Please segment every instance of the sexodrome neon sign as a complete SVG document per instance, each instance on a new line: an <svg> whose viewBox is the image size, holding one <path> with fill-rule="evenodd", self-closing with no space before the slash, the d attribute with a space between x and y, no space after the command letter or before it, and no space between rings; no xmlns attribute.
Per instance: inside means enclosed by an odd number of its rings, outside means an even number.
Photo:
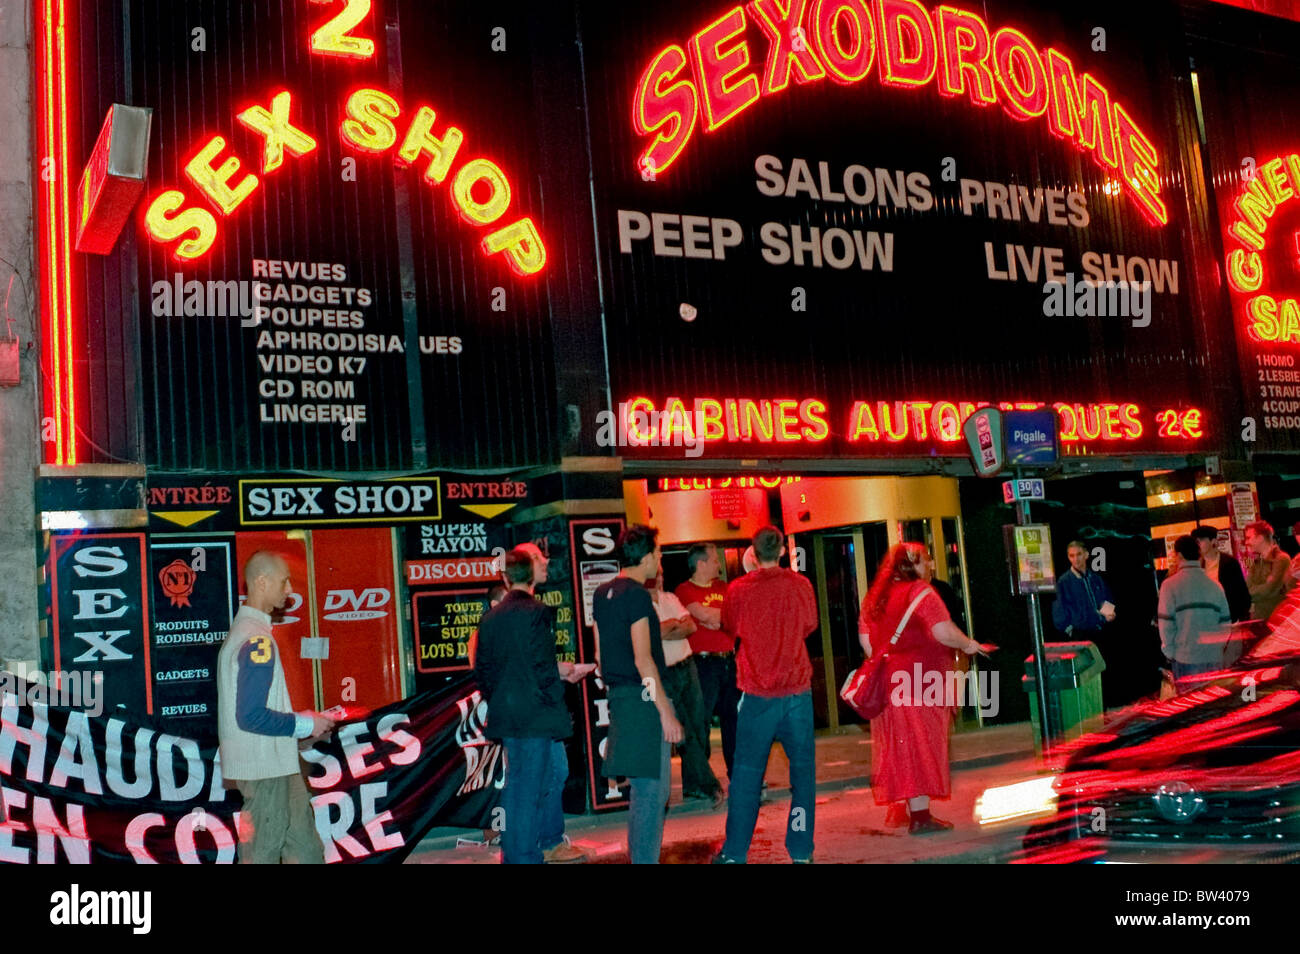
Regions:
<svg viewBox="0 0 1300 954"><path fill-rule="evenodd" d="M1228 235L1240 246L1227 252L1226 263L1229 284L1235 291L1248 296L1247 311L1251 320L1247 330L1251 338L1257 341L1293 344L1300 343L1300 306L1294 297L1279 299L1264 289L1264 268L1261 256L1267 245L1267 229L1271 219L1282 205L1295 198L1300 191L1300 155L1294 153L1262 163L1233 204L1238 219L1228 227Z"/></svg>
<svg viewBox="0 0 1300 954"><path fill-rule="evenodd" d="M1102 169L1116 172L1142 213L1152 224L1164 225L1169 217L1160 193L1158 152L1121 103L1090 73L1079 74L1069 56L1053 48L1039 49L1021 32L1009 26L993 31L979 14L944 5L928 10L917 0L757 0L734 7L692 35L684 45L670 44L654 55L639 79L631 116L636 133L649 139L637 162L646 179L664 173L679 159L701 122L712 133L759 101L787 89L791 80L803 85L829 79L844 86L862 82L876 65L882 86L913 89L935 83L944 97L968 96L977 107L998 104L1015 120L1045 120L1051 133L1090 154ZM751 20L766 38L767 52L761 71L754 60L747 30Z"/></svg>

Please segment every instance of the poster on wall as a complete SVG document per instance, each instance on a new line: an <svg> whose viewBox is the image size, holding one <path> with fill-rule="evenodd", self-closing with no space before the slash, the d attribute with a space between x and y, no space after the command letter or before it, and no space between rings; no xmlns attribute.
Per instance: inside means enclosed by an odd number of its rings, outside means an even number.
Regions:
<svg viewBox="0 0 1300 954"><path fill-rule="evenodd" d="M151 661L155 715L162 720L175 720L176 732L196 738L210 737L216 730L217 694L217 656L230 628L236 591L233 566L233 539L195 538L177 539L156 535L151 538L149 550L152 594Z"/></svg>
<svg viewBox="0 0 1300 954"><path fill-rule="evenodd" d="M469 644L488 608L487 589L444 590L412 594L412 605L416 647L416 668L418 673L441 673L470 670Z"/></svg>
<svg viewBox="0 0 1300 954"><path fill-rule="evenodd" d="M587 586L599 576L602 582L618 574L618 564L615 555L616 542L625 525L622 517L571 521L569 527L570 543L573 560L574 599L585 608L579 624L579 662L595 662L595 637L590 610L590 596L598 584ZM605 684L597 675L582 681L583 707L587 748L587 767L592 807L597 811L625 807L629 796L626 786L619 787L619 780L603 777L601 765L606 748L609 725L609 711ZM612 562L613 573L608 572Z"/></svg>
<svg viewBox="0 0 1300 954"><path fill-rule="evenodd" d="M547 580L535 588L535 597L552 610L556 641L555 647L558 662L578 662L577 634L574 626L575 608L573 593L569 583L574 572L570 562L570 539L567 520L562 515L522 524L514 528L515 545L530 543L538 547L547 558Z"/></svg>
<svg viewBox="0 0 1300 954"><path fill-rule="evenodd" d="M95 698L106 711L120 705L135 713L152 713L153 707L151 652L146 630L149 613L148 585L145 575L147 564L144 534L112 533L54 537L51 546L51 595L53 666L60 680L79 690L84 698Z"/></svg>

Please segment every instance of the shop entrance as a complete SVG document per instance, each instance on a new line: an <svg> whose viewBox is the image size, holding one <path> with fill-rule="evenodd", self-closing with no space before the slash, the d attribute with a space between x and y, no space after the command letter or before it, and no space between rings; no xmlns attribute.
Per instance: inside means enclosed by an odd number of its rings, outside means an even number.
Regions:
<svg viewBox="0 0 1300 954"><path fill-rule="evenodd" d="M857 623L862 600L889 546L911 540L926 544L934 555L936 585L956 622L973 638L957 479L942 477L803 477L658 480L659 493L649 493L646 481L625 481L628 521L656 525L663 548L665 584L671 588L687 577L686 552L692 542L716 543L724 562L723 578L731 581L743 573L742 556L754 531L766 523L778 523L787 535L789 565L812 581L818 599L819 627L806 641L813 664L813 695L815 726L832 732L862 721L837 697L845 678L862 662ZM978 710L974 707L958 710L957 727L980 724ZM967 656L953 660L959 667L967 666Z"/></svg>
<svg viewBox="0 0 1300 954"><path fill-rule="evenodd" d="M781 487L782 511L787 533L793 537L791 552L804 557L806 572L816 587L820 618L819 632L810 637L808 647L814 663L813 696L816 727L831 731L863 721L837 697L843 680L864 660L858 637L859 609L881 561L891 546L901 542L923 542L935 556L935 582L957 624L970 633L964 551L956 479L936 477L871 477L863 478L809 478ZM978 724L978 711L972 707L958 712L958 725ZM965 656L954 661L955 665L966 666Z"/></svg>

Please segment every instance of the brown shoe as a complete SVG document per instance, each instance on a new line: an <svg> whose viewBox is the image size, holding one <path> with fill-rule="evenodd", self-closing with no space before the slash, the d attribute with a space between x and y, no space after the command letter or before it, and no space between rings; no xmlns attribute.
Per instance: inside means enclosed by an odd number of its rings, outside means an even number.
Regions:
<svg viewBox="0 0 1300 954"><path fill-rule="evenodd" d="M544 863L551 864L563 864L584 863L589 860L589 856L578 848L567 842L561 843L543 852Z"/></svg>

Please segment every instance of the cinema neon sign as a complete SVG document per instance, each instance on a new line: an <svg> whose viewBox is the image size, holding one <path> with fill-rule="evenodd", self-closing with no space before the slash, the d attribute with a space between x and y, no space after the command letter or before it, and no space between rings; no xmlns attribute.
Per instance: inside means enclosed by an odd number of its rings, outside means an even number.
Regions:
<svg viewBox="0 0 1300 954"><path fill-rule="evenodd" d="M1239 246L1229 250L1226 257L1226 267L1229 284L1234 291L1247 296L1248 334L1254 341L1293 344L1300 343L1300 306L1295 297L1279 298L1265 289L1265 272L1262 255L1266 251L1269 223L1277 212L1300 193L1300 154L1293 153L1270 160L1259 166L1233 204L1237 217L1228 229L1229 237Z"/></svg>
<svg viewBox="0 0 1300 954"><path fill-rule="evenodd" d="M803 85L825 81L850 86L864 81L875 67L882 86L909 89L934 85L946 97L967 96L975 106L999 105L1015 121L1045 121L1052 134L1089 154L1106 173L1115 173L1147 219L1158 226L1168 222L1167 208L1160 196L1158 151L1121 102L1092 73L1079 73L1070 57L1055 48L1039 49L1025 34L1009 26L994 31L979 14L942 4L930 10L914 0L755 0L732 8L679 44L669 44L653 56L637 83L631 116L636 133L649 139L636 163L646 179L665 173L678 160L700 126L713 133L763 99L779 94L793 82ZM766 49L761 68L756 57L758 32L765 39Z"/></svg>

